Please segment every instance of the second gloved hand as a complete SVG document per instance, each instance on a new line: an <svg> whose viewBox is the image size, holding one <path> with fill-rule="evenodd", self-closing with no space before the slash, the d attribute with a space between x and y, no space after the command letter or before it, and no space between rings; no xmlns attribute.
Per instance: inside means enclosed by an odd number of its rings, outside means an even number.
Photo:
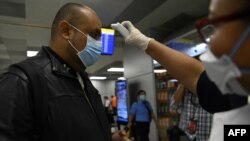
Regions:
<svg viewBox="0 0 250 141"><path fill-rule="evenodd" d="M136 28L134 26L130 21L123 21L121 24L128 29L129 33L130 34L126 37L125 38L125 42L126 44L131 46L135 46L143 50L144 52L147 49L149 42L152 38L147 37L143 34Z"/></svg>

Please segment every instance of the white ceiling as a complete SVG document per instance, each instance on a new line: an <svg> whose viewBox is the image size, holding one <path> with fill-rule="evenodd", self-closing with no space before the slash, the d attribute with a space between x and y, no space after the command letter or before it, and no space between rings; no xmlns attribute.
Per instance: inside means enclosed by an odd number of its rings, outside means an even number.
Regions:
<svg viewBox="0 0 250 141"><path fill-rule="evenodd" d="M103 26L107 27L114 22L120 22L124 20L130 20L144 33L162 42L165 42L170 40L194 29L193 23L196 19L206 15L207 14L208 4L209 0L155 0L157 1L149 0L0 0L0 70L6 67L10 64L25 59L27 50L38 50L43 45L48 45L50 34L50 25L58 9L64 4L68 2L75 2L88 5L94 9L100 17L103 23ZM123 51L124 45L123 41L118 33L116 35L115 52L113 56L104 56L94 65L86 70L91 74L101 74L108 67L113 65L118 66L122 66ZM106 73L105 73L105 75L111 75Z"/></svg>

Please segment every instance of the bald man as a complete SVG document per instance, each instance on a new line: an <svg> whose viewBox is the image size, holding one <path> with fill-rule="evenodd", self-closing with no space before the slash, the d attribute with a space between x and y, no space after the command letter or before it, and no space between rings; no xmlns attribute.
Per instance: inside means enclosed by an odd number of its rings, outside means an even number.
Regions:
<svg viewBox="0 0 250 141"><path fill-rule="evenodd" d="M32 70L36 68L37 81L39 85L33 83L30 78L34 77L34 74L30 74L18 67L10 66L7 72L3 74L0 78L0 141L15 141L19 140L26 141L32 141L36 140L43 141L111 141L111 134L109 126L98 90L96 90L89 79L85 69L96 62L101 52L101 45L100 38L102 25L100 19L94 11L87 6L74 3L69 3L62 6L57 13L54 19L51 30L51 40L49 46L42 47L37 56L25 60L21 63L31 64L25 69ZM42 97L47 96L48 102L41 98L39 103L44 104L41 106L36 102L37 96L38 93ZM116 133L114 140L121 141L126 139L123 135ZM44 120L44 124L40 125Z"/></svg>

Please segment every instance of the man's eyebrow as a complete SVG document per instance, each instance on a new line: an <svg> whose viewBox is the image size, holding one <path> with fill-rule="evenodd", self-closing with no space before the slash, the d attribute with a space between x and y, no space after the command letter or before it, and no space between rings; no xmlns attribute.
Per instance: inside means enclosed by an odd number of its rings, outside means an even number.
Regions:
<svg viewBox="0 0 250 141"><path fill-rule="evenodd" d="M88 33L94 38L97 39L101 37L101 29L99 28L97 28L93 30Z"/></svg>
<svg viewBox="0 0 250 141"><path fill-rule="evenodd" d="M102 28L99 28L94 31L100 35L102 34L101 29Z"/></svg>
<svg viewBox="0 0 250 141"><path fill-rule="evenodd" d="M92 30L91 33L96 34L101 34L101 28L96 28Z"/></svg>

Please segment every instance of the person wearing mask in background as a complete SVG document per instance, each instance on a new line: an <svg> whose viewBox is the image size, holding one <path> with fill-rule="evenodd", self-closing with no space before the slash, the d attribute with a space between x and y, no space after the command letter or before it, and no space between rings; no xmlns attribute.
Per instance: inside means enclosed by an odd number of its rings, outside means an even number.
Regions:
<svg viewBox="0 0 250 141"><path fill-rule="evenodd" d="M199 103L198 96L194 95L189 91L181 84L179 84L175 93L171 98L170 106L172 110L177 111L180 115L179 127L181 131L185 134L188 140L193 141L208 141L210 133L212 120L212 114L209 113L203 109Z"/></svg>
<svg viewBox="0 0 250 141"><path fill-rule="evenodd" d="M41 122L36 120L37 118L34 113L43 111L35 111L35 105L33 97L32 85L27 75L21 69L9 67L12 69L12 73L4 73L0 78L0 141L15 141L19 140L26 141L34 141L32 140L46 141L111 141L111 132L102 103L101 97L99 93L94 87L89 79L85 69L89 66L95 63L100 55L101 49L101 44L100 40L102 23L96 13L89 6L73 3L67 3L60 8L56 15L52 24L51 33L51 39L49 47L42 47L37 56L28 59L23 62L30 62L29 70L35 67L40 67L40 72L45 78L45 82L38 79L36 80L46 84L49 93L42 93L49 95L48 110L46 117L46 122L43 126L39 135L36 134L36 123ZM127 140L121 132L113 135L113 141L123 141Z"/></svg>
<svg viewBox="0 0 250 141"><path fill-rule="evenodd" d="M132 126L132 124L136 124L135 125L134 129L131 130L135 130L135 141L149 141L149 137L148 137L150 130L150 125L152 118L157 126L157 119L154 113L153 112L151 105L146 99L146 92L143 90L139 90L137 94L137 101L132 104L129 116L128 126L127 124L128 129L134 128ZM133 119L135 123L131 123L133 122Z"/></svg>
<svg viewBox="0 0 250 141"><path fill-rule="evenodd" d="M213 117L213 122L210 139L212 141L219 141L223 140L223 125L228 124L250 124L250 104L247 104L247 98L250 93L250 46L250 0L211 0L209 10L209 16L196 22L197 30L203 42L206 42L206 38L204 38L203 28L208 26L213 28L213 32L210 38L208 50L199 57L203 64L197 60L182 53L172 49L144 35L128 21L121 22L129 31L129 35L125 37L125 43L132 47L137 47L145 52L157 61L168 70L169 73L178 80L193 93L198 95L199 101L202 107L207 111L211 113L215 113Z"/></svg>

